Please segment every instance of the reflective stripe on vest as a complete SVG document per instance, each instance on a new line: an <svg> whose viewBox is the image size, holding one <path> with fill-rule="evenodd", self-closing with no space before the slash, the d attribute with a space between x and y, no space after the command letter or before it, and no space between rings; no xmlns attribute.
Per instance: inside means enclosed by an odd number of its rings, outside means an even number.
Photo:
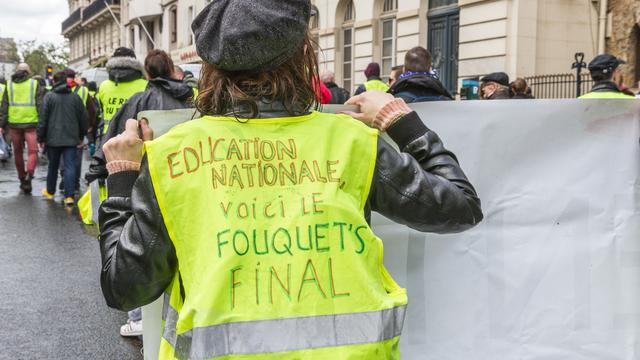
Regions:
<svg viewBox="0 0 640 360"><path fill-rule="evenodd" d="M8 112L8 122L11 124L34 124L38 122L38 114L36 104L36 96L38 84L34 79L30 79L20 83L15 83L9 80L6 91L8 92L8 103L9 107Z"/></svg>
<svg viewBox="0 0 640 360"><path fill-rule="evenodd" d="M365 87L366 91L375 90L386 92L389 90L389 86L380 80L370 80L365 83Z"/></svg>
<svg viewBox="0 0 640 360"><path fill-rule="evenodd" d="M77 85L72 89L73 92L79 96L86 108L89 94L87 88L83 86Z"/></svg>
<svg viewBox="0 0 640 360"><path fill-rule="evenodd" d="M346 115L314 113L300 117L238 121L234 118L206 117L179 125L145 146L154 191L178 259L179 269L170 287L165 316L164 338L161 342L160 358L203 358L239 354L254 354L255 359L270 359L276 351L279 359L306 358L336 351L336 358L373 358L382 354L396 354L407 292L398 286L384 269L382 242L373 233L364 216L364 209L375 169L378 133Z"/></svg>
<svg viewBox="0 0 640 360"><path fill-rule="evenodd" d="M637 99L634 97L621 92L612 92L614 91L607 92L603 91L601 92L591 92L581 96L580 99L623 99L630 100Z"/></svg>
<svg viewBox="0 0 640 360"><path fill-rule="evenodd" d="M0 84L0 102L2 102L4 95L5 90L5 86L6 85Z"/></svg>
<svg viewBox="0 0 640 360"><path fill-rule="evenodd" d="M176 357L182 359L205 359L230 355L238 355L261 354L350 345L375 343L392 339L401 335L406 311L406 305L384 310L368 312L267 320L228 323L201 328L196 328L184 334L176 335L176 327L179 313L169 305L169 295L165 293L164 298L163 318L164 324L163 338L175 348ZM314 331L292 331L295 329L314 329Z"/></svg>
<svg viewBox="0 0 640 360"><path fill-rule="evenodd" d="M79 213L84 224L89 225L98 224L98 220L99 208L101 204L107 197L107 191L106 186L100 184L100 183L97 179L90 184L88 191L78 200Z"/></svg>

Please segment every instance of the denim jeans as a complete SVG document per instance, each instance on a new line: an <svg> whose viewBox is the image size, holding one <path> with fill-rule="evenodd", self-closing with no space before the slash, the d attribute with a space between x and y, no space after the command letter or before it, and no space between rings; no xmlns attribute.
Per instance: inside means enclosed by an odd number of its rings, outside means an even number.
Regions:
<svg viewBox="0 0 640 360"><path fill-rule="evenodd" d="M142 308L137 308L133 310L128 312L128 316L129 320L134 321L138 321L142 320Z"/></svg>
<svg viewBox="0 0 640 360"><path fill-rule="evenodd" d="M74 184L76 175L76 165L77 147L47 147L49 163L47 179L47 191L51 194L55 194L59 167L61 158L64 158L64 180L65 184ZM66 186L64 190L64 197L73 197L75 190L74 186Z"/></svg>

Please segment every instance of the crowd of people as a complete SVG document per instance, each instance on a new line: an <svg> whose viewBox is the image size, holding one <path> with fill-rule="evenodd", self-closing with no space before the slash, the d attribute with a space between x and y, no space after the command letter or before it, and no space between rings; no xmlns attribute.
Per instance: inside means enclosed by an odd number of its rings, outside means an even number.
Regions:
<svg viewBox="0 0 640 360"><path fill-rule="evenodd" d="M221 201L217 196L245 198L233 192L200 193L200 176L188 184L185 176L171 172L174 161L167 149L180 146L203 150L199 133L216 133L218 138L246 140L271 135L276 143L307 139L309 131L318 136L316 145L300 142L290 150L316 164L344 165L342 176L333 189L330 176L304 188L312 197L314 213L335 212L359 224L354 233L363 246L375 237L368 229L362 210L374 210L421 231L463 231L482 220L479 198L452 154L445 149L437 135L424 127L417 114L405 104L456 99L442 83L433 67L431 53L421 46L407 51L403 65L393 68L388 81L383 81L379 64L369 63L364 73L367 80L351 95L336 83L335 74L328 70L318 73L316 60L306 32L310 8L308 0L284 1L309 10L301 13L274 3L274 15L268 18L246 3L227 0L211 3L193 23L198 52L204 62L200 83L177 67L166 52L152 49L141 64L132 49L118 48L106 65L110 77L98 88L69 69L55 73L50 89L32 75L28 64L20 64L6 86L1 86L0 133L9 136L22 193L30 194L40 148L46 152L49 163L44 199L55 199L58 177L61 172L64 204L74 206L80 190L83 150L88 146L92 161L84 178L91 187L77 202L84 222L100 224L103 263L102 286L109 305L129 312L129 320L119 331L124 336L142 335L141 307L171 287L170 304L176 313L187 305L206 314L203 318L189 318L190 326L216 324L223 309L231 314L225 321L250 321L254 317L233 312L237 283L234 277L247 262L231 271L232 308L209 309L204 304L211 297L223 303L230 292L208 293L194 286L194 277L205 276L208 282L223 281L215 275L218 268L205 264L203 269L189 268L190 264L200 262L211 235L204 227L196 229L185 227L190 213L204 219L217 217L206 201ZM205 118L190 122L147 146L143 159L142 143L153 138L147 123L133 121L141 111L182 109L196 107ZM617 83L621 61L607 54L596 57L589 67L596 84L587 98L631 98ZM487 75L480 80L481 99L533 99L532 91L523 78L510 82L508 74L500 72ZM362 293L380 300L362 311L384 311L380 304L390 300L401 308L407 302L399 291L391 300L389 289L400 291L391 279L384 280L387 291L361 288ZM250 23L223 23L216 19L246 18L251 13L264 29L277 29L286 22L285 33L266 31L256 43L249 36ZM353 118L346 121L343 115L325 115L309 118L320 103L358 105L361 111L347 113ZM389 134L408 157L403 157L390 147L352 119ZM246 237L237 231L230 240L222 240L226 232L217 232L218 251L231 240L237 253L236 243ZM371 271L367 262L357 258L345 258L359 275ZM270 189L248 190L248 198L271 198ZM331 132L340 131L348 142L334 144L329 141ZM231 188L238 177L233 173L220 181ZM183 247L187 236L198 244L193 252ZM396 351L381 343L368 353ZM302 293L311 260L307 261L298 295ZM361 203L331 195L340 191L349 192L349 199L360 199ZM241 222L227 218L227 223L218 225L221 230ZM301 308L288 315L313 316ZM348 313L360 306L355 303L342 308ZM278 319L290 310L280 310L271 315ZM247 47L231 46L241 37ZM188 207L178 205L179 199L192 201ZM315 224L316 246L322 238ZM176 343L163 343L173 352ZM198 294L188 299L196 303L186 302L185 294ZM377 147L377 157L366 151ZM103 203L99 216L95 205ZM23 156L25 142L29 158ZM282 44L285 34L291 41ZM168 160L169 173L163 173ZM334 151L336 158L325 156ZM266 227L270 220L258 223ZM215 38L219 46L210 45ZM326 194L323 201L315 197Z"/></svg>

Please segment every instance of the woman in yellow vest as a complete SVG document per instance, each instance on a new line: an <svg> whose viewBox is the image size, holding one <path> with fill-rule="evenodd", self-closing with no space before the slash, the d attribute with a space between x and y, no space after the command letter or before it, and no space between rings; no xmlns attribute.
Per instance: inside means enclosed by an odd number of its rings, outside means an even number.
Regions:
<svg viewBox="0 0 640 360"><path fill-rule="evenodd" d="M437 135L426 127L404 101L374 90L349 101L362 111L345 116L316 112L313 79L318 77L316 59L307 31L311 8L310 0L267 0L263 1L219 0L208 5L193 23L198 53L205 62L197 106L204 117L181 124L154 141L147 123L129 120L123 134L106 142L109 196L100 209L102 266L101 285L109 306L126 311L164 296L163 329L160 359L396 359L407 301L406 293L384 269L382 242L372 231L367 221L372 210L420 231L450 232L467 230L482 219L479 198L451 152L447 151ZM399 153L377 135L385 130L404 153Z"/></svg>

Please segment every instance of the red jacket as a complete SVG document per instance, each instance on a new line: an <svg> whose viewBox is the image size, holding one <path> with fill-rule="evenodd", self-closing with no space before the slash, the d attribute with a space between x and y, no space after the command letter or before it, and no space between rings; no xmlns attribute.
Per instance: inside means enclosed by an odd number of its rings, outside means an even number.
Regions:
<svg viewBox="0 0 640 360"><path fill-rule="evenodd" d="M315 89L316 95L316 100L322 104L329 104L331 100L331 93L330 91L325 84L321 81L318 81L315 77L313 80L313 85L316 90Z"/></svg>

